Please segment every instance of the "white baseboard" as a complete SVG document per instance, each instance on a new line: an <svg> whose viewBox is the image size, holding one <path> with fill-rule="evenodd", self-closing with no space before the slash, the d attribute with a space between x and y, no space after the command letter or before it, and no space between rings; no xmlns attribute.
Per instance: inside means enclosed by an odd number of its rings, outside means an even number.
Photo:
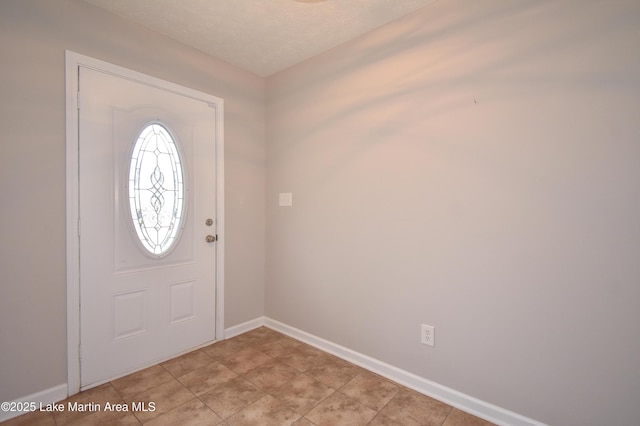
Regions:
<svg viewBox="0 0 640 426"><path fill-rule="evenodd" d="M11 405L17 405L19 406L25 403L34 403L39 410L41 404L44 405L55 403L67 398L68 385L65 383L15 400L8 403ZM20 412L0 410L0 422L2 422L29 412L29 411Z"/></svg>
<svg viewBox="0 0 640 426"><path fill-rule="evenodd" d="M255 319L254 319L238 325L227 328L224 331L224 339L228 339L244 333L254 329L265 325L266 317L260 317Z"/></svg>
<svg viewBox="0 0 640 426"><path fill-rule="evenodd" d="M466 412L501 426L545 426L544 424L534 420L510 411L462 393L365 355L310 334L267 317L262 317L253 321L254 325L260 323L265 326L320 349L389 379L395 382Z"/></svg>

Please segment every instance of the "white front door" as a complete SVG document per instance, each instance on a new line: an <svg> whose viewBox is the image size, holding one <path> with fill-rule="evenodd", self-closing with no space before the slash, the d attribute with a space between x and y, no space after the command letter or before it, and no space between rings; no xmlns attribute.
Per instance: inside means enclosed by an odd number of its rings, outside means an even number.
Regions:
<svg viewBox="0 0 640 426"><path fill-rule="evenodd" d="M216 139L216 109L207 103L189 96L81 66L79 77L79 149L80 285L80 386L85 389L215 340L216 272Z"/></svg>

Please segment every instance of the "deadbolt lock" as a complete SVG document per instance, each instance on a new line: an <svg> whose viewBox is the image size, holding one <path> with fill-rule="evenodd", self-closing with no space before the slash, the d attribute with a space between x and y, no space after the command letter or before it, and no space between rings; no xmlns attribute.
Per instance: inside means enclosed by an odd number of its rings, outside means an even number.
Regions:
<svg viewBox="0 0 640 426"><path fill-rule="evenodd" d="M213 219L210 218L206 219L206 223L205 221L206 226L212 226L214 222L213 223Z"/></svg>

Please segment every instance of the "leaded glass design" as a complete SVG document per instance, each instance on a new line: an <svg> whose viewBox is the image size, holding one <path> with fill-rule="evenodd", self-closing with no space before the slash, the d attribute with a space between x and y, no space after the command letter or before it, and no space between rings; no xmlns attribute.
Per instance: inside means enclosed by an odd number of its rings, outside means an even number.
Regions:
<svg viewBox="0 0 640 426"><path fill-rule="evenodd" d="M136 234L142 245L150 254L160 257L168 253L175 243L180 233L185 205L185 188L183 167L176 143L170 133L162 124L153 123L146 126L140 133L134 145L130 161L128 185L129 206Z"/></svg>

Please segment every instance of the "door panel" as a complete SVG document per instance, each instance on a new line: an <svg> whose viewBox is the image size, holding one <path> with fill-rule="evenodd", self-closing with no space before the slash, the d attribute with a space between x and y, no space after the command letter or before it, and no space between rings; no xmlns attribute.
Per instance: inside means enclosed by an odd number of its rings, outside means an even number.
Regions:
<svg viewBox="0 0 640 426"><path fill-rule="evenodd" d="M215 167L215 109L202 101L99 71L80 67L79 119L79 171L81 326L81 387L85 388L144 367L215 339L215 265L216 244L205 240L206 235L215 235L216 194ZM186 202L182 233L170 252L164 258L148 254L138 241L129 207L129 167L132 148L141 130L151 122L160 123L170 131L180 151L186 186ZM165 190L162 183L167 177L159 173L156 201L161 202ZM205 224L208 218L214 218L212 226Z"/></svg>

